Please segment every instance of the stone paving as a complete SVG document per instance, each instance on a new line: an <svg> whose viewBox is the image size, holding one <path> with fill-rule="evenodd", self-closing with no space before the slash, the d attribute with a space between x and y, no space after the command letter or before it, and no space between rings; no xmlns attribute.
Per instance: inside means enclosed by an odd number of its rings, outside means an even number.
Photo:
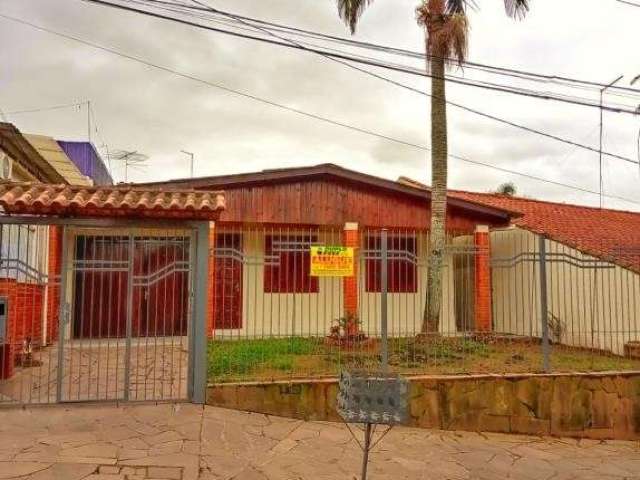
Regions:
<svg viewBox="0 0 640 480"><path fill-rule="evenodd" d="M187 404L130 404L126 406L95 404L34 407L26 409L0 409L0 479L69 480L221 480L298 480L302 479L337 480L358 478L361 454L345 425L320 422L308 422ZM455 480L476 479L568 480L572 479L597 480L640 479L640 449L637 442L586 441L488 434L445 432L403 428L395 428L379 443L371 457L370 480L413 479Z"/></svg>
<svg viewBox="0 0 640 480"><path fill-rule="evenodd" d="M126 345L124 339L101 340L76 340L67 342L63 349L62 397L64 401L120 400L124 398ZM131 347L130 398L134 400L179 400L187 397L188 357L187 350L188 337L145 337L133 339ZM0 380L0 403L36 404L56 402L58 367L58 349L57 344L33 352L34 366L16 368L15 374L8 380Z"/></svg>

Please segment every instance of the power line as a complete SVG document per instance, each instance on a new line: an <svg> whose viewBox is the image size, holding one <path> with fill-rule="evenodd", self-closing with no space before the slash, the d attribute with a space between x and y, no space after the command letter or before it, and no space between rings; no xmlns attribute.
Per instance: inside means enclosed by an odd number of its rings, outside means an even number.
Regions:
<svg viewBox="0 0 640 480"><path fill-rule="evenodd" d="M508 93L535 96L545 100L571 100L579 104L587 103L588 106L600 108L600 105L583 97L570 96L554 92L534 90L494 83L476 79L470 79L449 74L444 77L448 80L476 87L486 86L491 89L506 91ZM179 8L177 4L156 0L119 0L130 3L148 6L147 2L157 3L161 4L155 8L171 12L178 13L205 20L211 23L219 24L243 31L255 32L257 27L250 22L243 22L238 26L238 22L223 16L221 17L212 12L208 15L186 12ZM404 73L426 77L424 68L418 69L401 64L393 63L368 56L346 52L341 50L304 41L299 41L295 43L316 49L322 49L324 53L336 52L345 58L365 60L368 64L390 69L395 69ZM571 84L558 80L559 77L546 76L546 78L529 77L525 75L496 72L483 68L475 67L479 71L504 75L523 80L545 83L554 83L566 87L597 92L594 82L590 82L592 86L587 86L580 84ZM629 89L634 92L638 92L636 96L626 93L609 92L609 96L618 96L640 101L640 90ZM268 42L277 45L291 48L291 44L285 45L279 42ZM215 29L216 32L232 34L237 33L224 30ZM263 37L244 36L248 38L265 41ZM619 103L615 105L629 108L629 105ZM179 4L184 8L201 8ZM255 23L266 23L256 19ZM239 18L248 18L233 14ZM421 54L421 58L425 59L425 55ZM265 28L259 30L272 30ZM634 109L633 114L637 113Z"/></svg>
<svg viewBox="0 0 640 480"><path fill-rule="evenodd" d="M342 37L299 28L240 15L234 13L234 16L252 23L257 23L268 29L272 28L281 32L338 43L349 46L368 49L423 60L430 58L422 52L387 46L370 42L359 41L352 38ZM476 68L495 73L531 79L537 78L544 81L559 81L565 83L572 83L594 88L596 90L605 86L604 84L592 81L556 75L548 75L507 67L503 67L465 60L462 64L467 67ZM164 5L167 10L184 13L184 9L195 11L210 12L210 7L201 7L194 5L190 5L162 0L120 0L125 2L145 5L149 4ZM640 90L627 87L616 86L611 90L618 90L640 94ZM200 15L198 18L211 20L210 16ZM458 59L447 58L445 59L456 63Z"/></svg>
<svg viewBox="0 0 640 480"><path fill-rule="evenodd" d="M409 86L362 68L357 67L347 62L353 62L361 64L427 78L433 78L433 76L425 71L377 60L354 56L345 52L341 53L336 53L321 49L308 47L288 38L280 36L266 29L250 24L234 14L226 12L210 7L212 12L232 18L281 40L280 42L253 35L249 35L218 28L159 13L100 0L84 0L84 1L183 24L189 26L217 32L242 38L305 51L317 54L348 67L390 83L426 96L431 96L423 91ZM531 90L519 89L509 86L473 81L449 75L445 75L445 81L471 87L479 88L543 100L554 101L592 108L601 108L599 103L581 99L569 98L548 93ZM603 106L604 110L616 113L624 113L637 116L636 108L626 107Z"/></svg>
<svg viewBox="0 0 640 480"><path fill-rule="evenodd" d="M230 88L165 66L159 65L127 53L121 52L75 36L50 29L19 18L9 16L1 13L0 18L16 22L50 34L86 45L98 50L104 51L109 53L192 81L236 95L312 119L344 128L367 135L425 151L430 151L430 147L399 139L370 130L308 112L251 94ZM500 167L490 164L470 159L457 155L450 154L449 157L467 163L481 166L505 173L513 174L526 178L590 194L598 195L598 192L581 187L560 182ZM640 206L640 201L614 195L604 194L608 198L620 200Z"/></svg>
<svg viewBox="0 0 640 480"><path fill-rule="evenodd" d="M532 133L540 135L550 139L570 144L589 151L600 154L600 149L586 145L552 134L539 130L490 114L466 106L449 100L445 99L446 103L467 112ZM209 27L196 23L159 14L107 2L100 0L84 0L93 3L101 4L124 10L145 14L159 18L186 24L192 26L209 30L221 31L213 27ZM414 92L424 96L431 97L432 95L389 78L351 64L339 58L330 57L331 60L386 82ZM601 154L633 164L638 164L638 161L627 157L607 152ZM306 49L312 53L316 53L323 56L327 56L323 52ZM283 44L270 40L264 40L270 43ZM291 48L300 48L295 44ZM219 12L215 8L213 11Z"/></svg>
<svg viewBox="0 0 640 480"><path fill-rule="evenodd" d="M621 3L632 6L636 7L640 7L640 4L636 3L626 0L616 0L620 3Z"/></svg>
<svg viewBox="0 0 640 480"><path fill-rule="evenodd" d="M38 108L28 109L9 111L3 112L7 115L15 115L31 113L36 113L46 111L56 110L69 108L74 107L80 107L87 104L86 100L84 102L64 104Z"/></svg>

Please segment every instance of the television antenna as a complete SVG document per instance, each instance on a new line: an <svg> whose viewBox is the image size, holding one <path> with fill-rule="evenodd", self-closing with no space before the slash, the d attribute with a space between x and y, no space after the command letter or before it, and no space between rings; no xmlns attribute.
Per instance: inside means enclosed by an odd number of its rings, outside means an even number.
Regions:
<svg viewBox="0 0 640 480"><path fill-rule="evenodd" d="M109 160L113 160L120 162L124 165L124 181L128 182L128 173L129 167L134 168L144 168L148 166L146 163L149 157L148 156L137 151L123 150L116 150L108 153Z"/></svg>

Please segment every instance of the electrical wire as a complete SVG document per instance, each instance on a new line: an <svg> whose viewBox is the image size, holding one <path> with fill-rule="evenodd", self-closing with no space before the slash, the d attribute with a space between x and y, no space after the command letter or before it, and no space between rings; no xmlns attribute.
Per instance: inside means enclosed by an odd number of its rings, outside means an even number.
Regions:
<svg viewBox="0 0 640 480"><path fill-rule="evenodd" d="M75 107L80 107L86 104L88 102L84 102L64 104L52 106L28 109L9 111L4 112L5 115L15 115L33 113L70 108Z"/></svg>
<svg viewBox="0 0 640 480"><path fill-rule="evenodd" d="M450 100L445 99L446 103L467 112L532 133L551 139L576 146L580 148L621 160L634 164L638 164L638 161L630 158L604 151L600 152L598 148L585 145L539 130L490 114L457 103ZM138 13L147 14L155 17L186 24L197 27L209 30L218 31L218 29L179 19L128 7L99 0L83 0L88 2L100 4ZM359 67L351 64L339 58L329 57L331 60L394 85L401 87L427 97L432 97L432 95L389 78ZM328 56L320 52L309 50L312 53L317 53L326 57ZM272 43L280 43L267 40L265 41ZM300 48L296 44L292 48ZM634 115L637 111L633 111Z"/></svg>
<svg viewBox="0 0 640 480"><path fill-rule="evenodd" d="M237 17L250 22L261 24L267 29L272 28L281 32L334 42L349 46L374 50L384 53L394 54L417 59L425 60L429 58L425 53L367 42L360 41L350 38L326 34L240 15L233 14ZM548 75L506 67L502 67L466 60L461 63L466 67L479 69L490 72L523 78L532 79L537 78L543 81L555 81L565 83L581 84L586 87L590 87L597 91L607 85L587 80L555 75ZM178 3L161 0L122 0L130 3L163 5L169 7L176 12L184 12L185 9L203 12L210 12L209 7L201 7L183 3ZM640 90L621 86L613 86L610 90L617 90L640 94ZM198 18L206 19L212 17L201 14ZM446 58L447 61L458 62L453 58Z"/></svg>
<svg viewBox="0 0 640 480"><path fill-rule="evenodd" d="M101 0L82 0L84 1L179 23L194 27L234 36L242 38L305 51L317 54L348 67L390 83L426 96L431 96L423 91L409 86L349 63L353 62L361 64L426 78L434 78L431 74L425 71L388 63L373 59L366 59L346 53L336 53L321 49L308 47L294 40L280 36L261 27L255 26L252 27L281 40L280 42L205 25L187 20L133 7ZM611 112L637 115L636 108L627 106L621 107L606 105L601 106L599 102L575 98L568 98L547 92L537 92L532 90L516 89L510 86L470 81L462 78L446 75L445 80L449 82L467 86L544 100L556 101L581 106L600 109ZM215 9L211 7L211 11L236 20L247 25L251 25L234 14Z"/></svg>
<svg viewBox="0 0 640 480"><path fill-rule="evenodd" d="M193 75L181 72L172 68L154 63L128 53L123 52L65 33L59 32L25 20L0 13L0 18L22 24L43 32L73 41L147 66L177 76L242 97L319 121L406 146L426 151L430 151L429 147L415 143L395 138L390 136L325 117L263 98L253 94L241 91L197 77ZM573 190L595 195L599 195L599 192L581 187L552 180L478 161L469 159L458 155L449 154L449 157L466 163L488 168L505 173L516 175L533 180L566 188ZM624 201L636 205L640 205L640 201L616 195L603 194L608 198Z"/></svg>

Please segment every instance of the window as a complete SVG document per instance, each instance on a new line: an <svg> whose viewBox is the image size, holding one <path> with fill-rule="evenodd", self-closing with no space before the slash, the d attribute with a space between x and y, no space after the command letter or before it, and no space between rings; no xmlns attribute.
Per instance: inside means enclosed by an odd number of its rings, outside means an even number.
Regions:
<svg viewBox="0 0 640 480"><path fill-rule="evenodd" d="M388 258L387 263L388 293L417 293L417 244L415 236L402 234L390 234L387 239ZM367 258L366 263L366 292L381 292L381 258ZM365 247L374 257L380 255L381 247L381 237L377 234L367 236L365 240Z"/></svg>
<svg viewBox="0 0 640 480"><path fill-rule="evenodd" d="M319 289L318 278L310 276L310 245L317 242L317 237L309 235L298 235L284 234L282 235L266 235L265 241L264 293L317 293Z"/></svg>

